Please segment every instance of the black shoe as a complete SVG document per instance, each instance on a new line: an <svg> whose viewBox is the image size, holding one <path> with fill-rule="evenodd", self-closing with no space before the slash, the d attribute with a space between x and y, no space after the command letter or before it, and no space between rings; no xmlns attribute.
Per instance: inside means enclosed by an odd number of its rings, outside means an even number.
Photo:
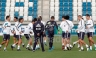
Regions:
<svg viewBox="0 0 96 58"><path fill-rule="evenodd" d="M17 49L17 51L22 51L19 49Z"/></svg>
<svg viewBox="0 0 96 58"><path fill-rule="evenodd" d="M67 50L70 50L69 46L68 48L67 46Z"/></svg>
<svg viewBox="0 0 96 58"><path fill-rule="evenodd" d="M75 47L75 44L73 44L73 47Z"/></svg>
<svg viewBox="0 0 96 58"><path fill-rule="evenodd" d="M80 49L79 51L84 51L84 49Z"/></svg>
<svg viewBox="0 0 96 58"><path fill-rule="evenodd" d="M45 52L45 50L41 51L44 52Z"/></svg>
<svg viewBox="0 0 96 58"><path fill-rule="evenodd" d="M11 46L12 51L14 47L11 45Z"/></svg>
<svg viewBox="0 0 96 58"><path fill-rule="evenodd" d="M32 49L28 48L29 51Z"/></svg>
<svg viewBox="0 0 96 58"><path fill-rule="evenodd" d="M22 45L24 49L25 45L26 44Z"/></svg>
<svg viewBox="0 0 96 58"><path fill-rule="evenodd" d="M35 50L32 50L32 52L35 52Z"/></svg>

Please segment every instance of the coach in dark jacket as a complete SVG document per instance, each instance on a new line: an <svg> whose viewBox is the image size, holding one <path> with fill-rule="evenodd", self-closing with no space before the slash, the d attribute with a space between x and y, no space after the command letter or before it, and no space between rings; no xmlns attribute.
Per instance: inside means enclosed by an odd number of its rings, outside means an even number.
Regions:
<svg viewBox="0 0 96 58"><path fill-rule="evenodd" d="M38 38L40 40L42 51L42 52L46 51L44 49L43 41L43 37L44 25L42 24L40 19L38 19L38 21L34 24L33 25L34 38L35 39L34 42L35 40L33 48L33 52L35 51L36 43L38 42Z"/></svg>

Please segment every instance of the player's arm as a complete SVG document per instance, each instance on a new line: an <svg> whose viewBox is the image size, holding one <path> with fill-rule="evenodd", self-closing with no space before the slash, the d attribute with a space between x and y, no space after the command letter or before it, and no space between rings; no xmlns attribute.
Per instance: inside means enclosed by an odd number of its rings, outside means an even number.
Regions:
<svg viewBox="0 0 96 58"><path fill-rule="evenodd" d="M4 29L7 27L8 23L4 23L2 27Z"/></svg>
<svg viewBox="0 0 96 58"><path fill-rule="evenodd" d="M92 28L94 26L94 22L91 20L89 24L86 25L88 25L87 28Z"/></svg>
<svg viewBox="0 0 96 58"><path fill-rule="evenodd" d="M41 28L41 32L40 33L44 32L44 25L42 23Z"/></svg>
<svg viewBox="0 0 96 58"><path fill-rule="evenodd" d="M45 25L45 30L49 29L48 28L48 23L50 21L47 21L47 23Z"/></svg>
<svg viewBox="0 0 96 58"><path fill-rule="evenodd" d="M83 27L84 26L85 26L83 21L80 21L80 25L79 23L77 31L81 30Z"/></svg>
<svg viewBox="0 0 96 58"><path fill-rule="evenodd" d="M70 28L72 29L74 26L73 22L70 22Z"/></svg>
<svg viewBox="0 0 96 58"><path fill-rule="evenodd" d="M36 35L37 34L36 29L36 27L34 23L33 26L33 31Z"/></svg>

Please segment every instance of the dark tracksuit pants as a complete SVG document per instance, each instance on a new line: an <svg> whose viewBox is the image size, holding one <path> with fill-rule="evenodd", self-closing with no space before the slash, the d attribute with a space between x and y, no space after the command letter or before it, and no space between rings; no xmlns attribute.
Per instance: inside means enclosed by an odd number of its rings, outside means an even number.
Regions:
<svg viewBox="0 0 96 58"><path fill-rule="evenodd" d="M53 45L54 33L55 32L48 32L49 44L49 49L51 49Z"/></svg>
<svg viewBox="0 0 96 58"><path fill-rule="evenodd" d="M38 42L38 38L40 40L40 44L41 44L42 51L44 51L44 47L43 40L43 35L39 35L41 36L34 35L34 43L33 50L35 50L37 42Z"/></svg>

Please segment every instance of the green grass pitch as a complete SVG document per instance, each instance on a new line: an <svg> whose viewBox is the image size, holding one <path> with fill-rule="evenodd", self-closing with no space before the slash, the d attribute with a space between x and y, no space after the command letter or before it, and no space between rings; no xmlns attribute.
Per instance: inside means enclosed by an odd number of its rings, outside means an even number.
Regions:
<svg viewBox="0 0 96 58"><path fill-rule="evenodd" d="M77 44L74 48L73 47L71 51L62 51L61 48L62 47L61 44L61 36L55 36L54 41L54 45L55 49L53 51L49 52L48 51L48 46L45 46L45 52L42 52L41 49L34 52L26 50L25 48L21 47L21 51L18 51L15 49L12 51L10 47L13 42L12 36L9 43L9 44L7 48L8 51L3 51L3 46L0 50L0 58L96 58L96 52L93 47L93 51L86 51L86 47L84 51L80 52L78 50L80 49L77 48ZM71 44L72 42L77 40L77 36L71 36ZM23 41L26 45L27 44L27 40L23 37ZM88 45L88 40L86 36L84 40ZM2 36L0 36L0 44L2 40ZM94 35L94 39L96 43L96 38Z"/></svg>

